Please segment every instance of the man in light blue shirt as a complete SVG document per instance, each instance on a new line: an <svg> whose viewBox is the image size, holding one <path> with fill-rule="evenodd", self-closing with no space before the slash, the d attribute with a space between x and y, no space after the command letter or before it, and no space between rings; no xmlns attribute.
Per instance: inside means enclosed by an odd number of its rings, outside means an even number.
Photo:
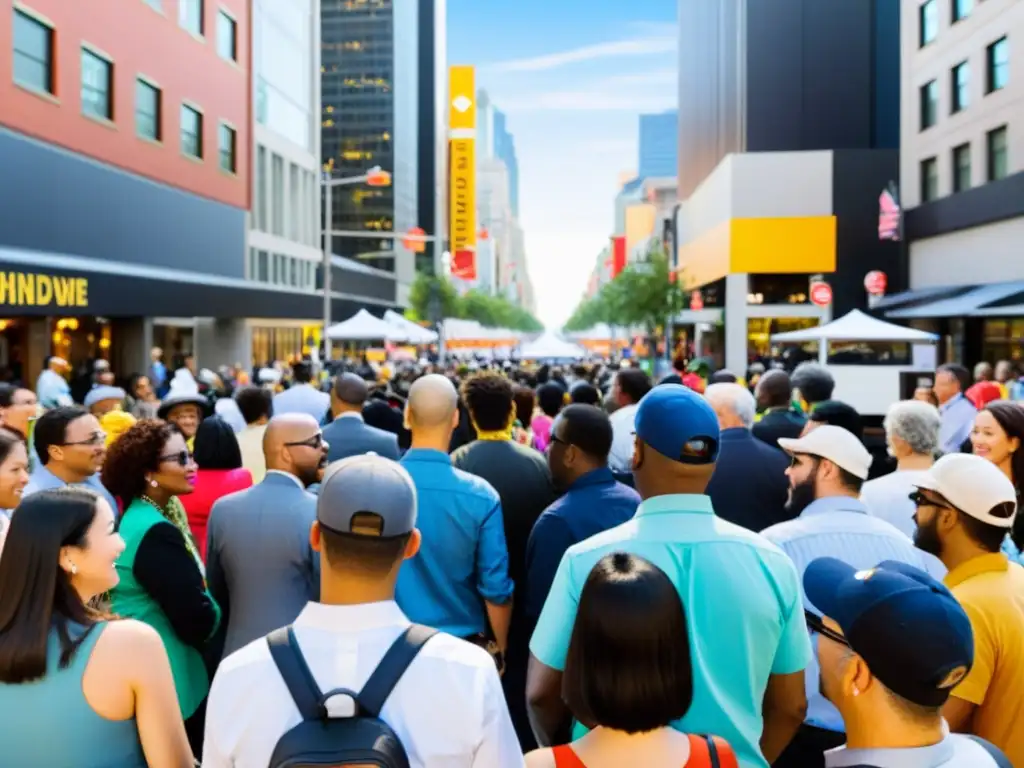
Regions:
<svg viewBox="0 0 1024 768"><path fill-rule="evenodd" d="M100 481L98 474L106 454L105 442L106 438L97 419L84 408L79 406L64 406L45 412L35 423L33 432L35 450L39 459L23 492L23 498L40 491L55 489L70 485L82 485L94 491L107 500L116 518L120 514L116 501Z"/></svg>
<svg viewBox="0 0 1024 768"><path fill-rule="evenodd" d="M509 562L499 495L487 481L453 467L446 450L459 419L457 391L446 377L434 374L419 378L410 389L405 414L406 426L412 433L412 446L401 461L416 486L418 505L417 525L422 535L420 551L399 571L395 600L410 619L486 647L493 638L499 659L506 649L512 609L513 582L509 577Z"/></svg>
<svg viewBox="0 0 1024 768"><path fill-rule="evenodd" d="M976 408L963 394L970 381L970 375L965 367L955 364L941 365L937 371L933 389L938 400L942 423L940 431L940 448L943 453L959 453L964 442L969 438L977 412Z"/></svg>
<svg viewBox="0 0 1024 768"><path fill-rule="evenodd" d="M786 471L790 487L788 510L797 518L767 528L761 533L789 555L801 576L812 561L822 557L837 558L859 570L868 570L883 561L898 561L925 570L934 569L938 578L944 576L944 568L933 558L930 562L907 536L890 523L870 514L858 495L871 467L872 457L859 439L846 429L825 424L797 439L780 438L779 446L792 456L792 464ZM824 751L842 745L846 739L842 716L820 692L817 661L813 658L805 677L808 704L807 721L773 768L824 768ZM805 599L805 608L819 617L822 612Z"/></svg>
<svg viewBox="0 0 1024 768"><path fill-rule="evenodd" d="M289 413L305 413L316 419L318 424L323 424L330 409L330 396L318 389L311 383L313 379L311 364L306 362L297 362L292 367L293 384L290 388L276 395L273 401L273 415L281 415Z"/></svg>
<svg viewBox="0 0 1024 768"><path fill-rule="evenodd" d="M558 743L570 715L561 700L561 678L582 587L593 566L607 553L623 551L645 557L663 570L678 588L686 614L693 667L693 703L687 715L675 725L684 732L718 735L730 743L743 768L765 768L781 754L803 720L806 706L803 671L811 656L797 572L784 553L761 536L716 517L705 490L713 472L720 439L717 417L705 399L682 385L657 386L641 400L637 413L633 473L642 502L633 520L570 547L562 559L533 636L527 695L536 737L543 746Z"/></svg>
<svg viewBox="0 0 1024 768"><path fill-rule="evenodd" d="M60 406L68 406L73 404L69 385L65 376L70 367L65 359L52 355L47 362L47 366L39 375L36 385L36 393L39 403L45 408L54 408Z"/></svg>

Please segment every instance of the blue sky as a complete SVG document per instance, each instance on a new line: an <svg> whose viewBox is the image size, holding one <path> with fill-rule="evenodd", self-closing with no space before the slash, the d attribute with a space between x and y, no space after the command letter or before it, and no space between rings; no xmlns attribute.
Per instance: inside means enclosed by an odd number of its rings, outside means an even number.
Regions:
<svg viewBox="0 0 1024 768"><path fill-rule="evenodd" d="M638 114L675 108L677 73L676 0L645 0L627 3L586 0L448 0L448 63L476 65L478 86L487 90L496 107L506 112L515 139L520 170L520 216L526 237L528 267L537 293L539 318L550 327L558 327L569 316L582 293L597 255L607 242L613 223L613 201L620 172L637 169Z"/></svg>

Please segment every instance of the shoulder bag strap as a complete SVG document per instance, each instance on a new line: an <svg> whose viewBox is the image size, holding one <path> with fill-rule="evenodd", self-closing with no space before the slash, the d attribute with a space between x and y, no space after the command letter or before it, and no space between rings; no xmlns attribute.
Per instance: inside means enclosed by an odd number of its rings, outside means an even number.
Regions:
<svg viewBox="0 0 1024 768"><path fill-rule="evenodd" d="M998 768L1013 768L1012 764L1002 751L989 742L979 737L971 735L966 736L983 748L992 758Z"/></svg>
<svg viewBox="0 0 1024 768"><path fill-rule="evenodd" d="M286 626L273 631L266 637L271 655L304 721L322 720L327 718L327 711L321 700L322 694L313 677L297 643L292 626Z"/></svg>
<svg viewBox="0 0 1024 768"><path fill-rule="evenodd" d="M388 697L410 664L429 639L436 634L438 630L419 625L413 624L394 642L384 655L356 698L359 708L364 716L379 717L382 708Z"/></svg>

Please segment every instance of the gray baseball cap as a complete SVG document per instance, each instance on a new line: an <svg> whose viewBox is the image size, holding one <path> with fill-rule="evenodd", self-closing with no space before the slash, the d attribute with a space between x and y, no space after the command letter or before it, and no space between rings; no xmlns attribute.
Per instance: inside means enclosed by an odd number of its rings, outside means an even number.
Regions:
<svg viewBox="0 0 1024 768"><path fill-rule="evenodd" d="M326 470L318 495L317 508L317 519L323 527L340 534L353 534L353 519L361 513L376 515L382 520L382 529L378 535L385 538L408 534L415 528L417 515L417 497L414 483L410 475L399 463L374 454L352 456L330 464Z"/></svg>

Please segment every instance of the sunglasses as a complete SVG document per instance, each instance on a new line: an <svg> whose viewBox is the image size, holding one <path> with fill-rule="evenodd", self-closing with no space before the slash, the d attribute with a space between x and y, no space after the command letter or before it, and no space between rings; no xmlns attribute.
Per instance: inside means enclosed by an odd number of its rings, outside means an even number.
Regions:
<svg viewBox="0 0 1024 768"><path fill-rule="evenodd" d="M84 440L67 442L60 444L64 447L73 446L95 446L104 444L107 436L104 432L96 432L88 438Z"/></svg>
<svg viewBox="0 0 1024 768"><path fill-rule="evenodd" d="M302 441L285 442L284 445L290 447L306 447L314 449L321 449L323 445L323 437L322 433L318 433Z"/></svg>
<svg viewBox="0 0 1024 768"><path fill-rule="evenodd" d="M919 490L915 490L908 495L909 500L914 504L915 508L919 508L925 506L931 506L939 508L952 509L954 508L940 500L933 498L927 496Z"/></svg>
<svg viewBox="0 0 1024 768"><path fill-rule="evenodd" d="M847 647L851 647L847 638L843 635L833 630L825 625L820 617L810 611L805 609L805 617L807 625L812 631Z"/></svg>
<svg viewBox="0 0 1024 768"><path fill-rule="evenodd" d="M176 463L180 466L185 467L189 465L193 460L192 454L187 450L183 450L176 453L165 455L160 457L160 462L172 462Z"/></svg>

